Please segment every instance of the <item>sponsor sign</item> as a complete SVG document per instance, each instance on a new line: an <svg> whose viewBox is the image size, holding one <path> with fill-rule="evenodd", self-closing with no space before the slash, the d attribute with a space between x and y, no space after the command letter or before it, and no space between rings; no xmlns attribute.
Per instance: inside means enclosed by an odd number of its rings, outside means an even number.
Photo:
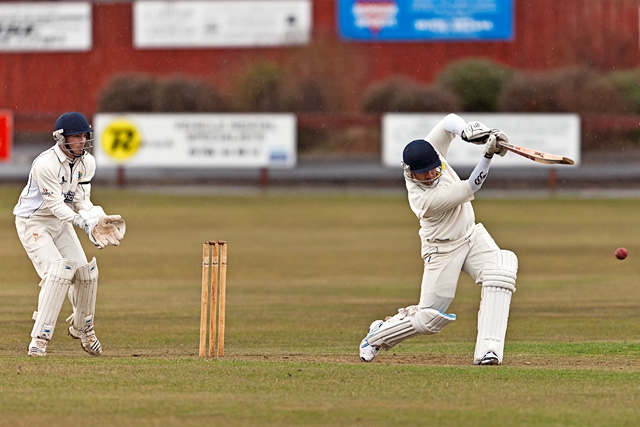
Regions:
<svg viewBox="0 0 640 427"><path fill-rule="evenodd" d="M346 40L393 41L434 40L513 40L513 0L338 0L338 26L341 37Z"/></svg>
<svg viewBox="0 0 640 427"><path fill-rule="evenodd" d="M294 114L125 114L99 113L94 116L94 155L99 166L114 166L188 168L216 167L233 168L290 168L295 166L297 158L296 143L296 119Z"/></svg>
<svg viewBox="0 0 640 427"><path fill-rule="evenodd" d="M0 2L0 51L24 52L37 51L89 51L92 46L92 8L90 2L72 2Z"/></svg>
<svg viewBox="0 0 640 427"><path fill-rule="evenodd" d="M488 126L504 131L512 144L568 157L574 160L576 165L580 164L580 119L578 114L465 114L461 116L467 121L479 121ZM382 116L382 158L384 166L397 168L401 166L403 148L413 139L425 139L430 130L444 118L446 114L405 114L395 113ZM447 156L448 163L455 167L475 167L483 153L483 146L475 145L464 141L457 136L451 143ZM533 162L513 153L507 153L505 157L497 157L492 161L491 168L524 166L529 167L550 167L543 164Z"/></svg>
<svg viewBox="0 0 640 427"><path fill-rule="evenodd" d="M260 1L239 0L231 1L199 1L136 1L133 6L133 44L136 49L149 49L268 46L309 44L312 25L312 0L282 0Z"/></svg>

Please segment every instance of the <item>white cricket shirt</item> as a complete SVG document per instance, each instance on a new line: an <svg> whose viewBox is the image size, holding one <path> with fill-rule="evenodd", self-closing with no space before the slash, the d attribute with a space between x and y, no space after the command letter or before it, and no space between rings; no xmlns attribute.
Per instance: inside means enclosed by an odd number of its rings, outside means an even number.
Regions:
<svg viewBox="0 0 640 427"><path fill-rule="evenodd" d="M456 240L468 236L475 223L475 216L471 202L474 198L474 194L469 184L461 179L447 162L446 157L451 141L459 134L465 123L463 119L454 114L450 114L438 123L429 133L425 139L432 145L442 161L442 172L438 185L430 187L413 182L405 178L409 203L412 210L419 219L421 228L419 233L422 240L431 243L437 243Z"/></svg>
<svg viewBox="0 0 640 427"><path fill-rule="evenodd" d="M26 218L39 217L56 217L63 221L72 221L76 214L81 209L89 210L93 205L90 200L91 186L90 182L94 176L96 168L95 159L89 152L78 158L70 159L57 144L43 152L33 161L28 180L13 211L14 215Z"/></svg>

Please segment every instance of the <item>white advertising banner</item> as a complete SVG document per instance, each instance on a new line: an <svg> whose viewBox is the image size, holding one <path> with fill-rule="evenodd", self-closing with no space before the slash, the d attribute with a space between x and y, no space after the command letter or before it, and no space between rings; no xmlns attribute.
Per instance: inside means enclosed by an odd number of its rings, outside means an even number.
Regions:
<svg viewBox="0 0 640 427"><path fill-rule="evenodd" d="M246 0L224 1L184 1L136 1L133 6L133 43L135 48L146 49L271 46L309 44L312 25L312 0L286 0L254 1Z"/></svg>
<svg viewBox="0 0 640 427"><path fill-rule="evenodd" d="M207 114L99 113L94 116L94 146L93 153L99 166L113 166L191 168L213 167L236 168L290 168L296 165L297 156L296 133L296 119L294 114Z"/></svg>
<svg viewBox="0 0 640 427"><path fill-rule="evenodd" d="M90 2L0 2L0 52L47 51L89 51L92 46L92 8Z"/></svg>
<svg viewBox="0 0 640 427"><path fill-rule="evenodd" d="M580 164L581 139L580 118L578 114L492 114L460 113L466 121L479 121L490 127L500 129L506 133L511 144L569 157L574 160L576 165ZM413 114L394 113L382 115L382 159L385 167L400 167L404 147L414 139L425 139L429 131L447 114ZM453 167L474 167L478 162L482 154L483 147L462 141L459 136L452 142L447 155L447 160ZM513 153L507 153L506 157L495 158L491 165L492 168L521 166L534 167L550 167L546 165L537 163Z"/></svg>

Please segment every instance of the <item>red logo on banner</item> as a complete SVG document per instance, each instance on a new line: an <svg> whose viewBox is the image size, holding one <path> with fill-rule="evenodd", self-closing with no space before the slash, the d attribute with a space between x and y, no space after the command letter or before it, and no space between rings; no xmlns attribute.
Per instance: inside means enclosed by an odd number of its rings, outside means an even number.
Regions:
<svg viewBox="0 0 640 427"><path fill-rule="evenodd" d="M367 28L372 32L377 33L383 28L397 25L397 19L398 7L395 1L389 0L356 0L352 9L356 20L355 25L360 28Z"/></svg>
<svg viewBox="0 0 640 427"><path fill-rule="evenodd" d="M12 129L12 112L8 111L0 111L0 161L6 161L10 160L11 155L12 139L13 134Z"/></svg>

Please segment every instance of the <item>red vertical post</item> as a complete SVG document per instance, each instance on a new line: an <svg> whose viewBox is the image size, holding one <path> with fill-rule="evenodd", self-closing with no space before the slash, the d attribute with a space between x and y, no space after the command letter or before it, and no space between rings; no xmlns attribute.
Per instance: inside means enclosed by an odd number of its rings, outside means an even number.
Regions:
<svg viewBox="0 0 640 427"><path fill-rule="evenodd" d="M267 187L269 183L269 179L268 168L265 167L260 169L259 183L260 188L267 188Z"/></svg>
<svg viewBox="0 0 640 427"><path fill-rule="evenodd" d="M552 168L550 168L548 174L548 186L549 190L554 191L556 190L557 186L557 173L556 169Z"/></svg>
<svg viewBox="0 0 640 427"><path fill-rule="evenodd" d="M5 162L9 161L11 158L12 141L13 133L13 121L12 112L7 110L2 110L0 113L0 161Z"/></svg>
<svg viewBox="0 0 640 427"><path fill-rule="evenodd" d="M125 173L124 166L118 166L117 171L117 186L120 187L124 187L126 183Z"/></svg>

